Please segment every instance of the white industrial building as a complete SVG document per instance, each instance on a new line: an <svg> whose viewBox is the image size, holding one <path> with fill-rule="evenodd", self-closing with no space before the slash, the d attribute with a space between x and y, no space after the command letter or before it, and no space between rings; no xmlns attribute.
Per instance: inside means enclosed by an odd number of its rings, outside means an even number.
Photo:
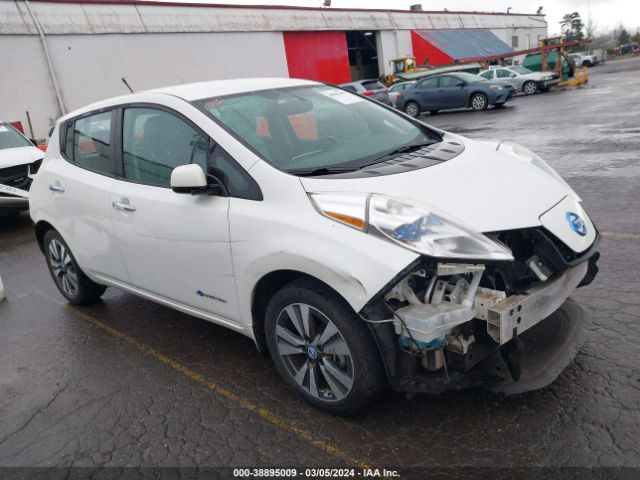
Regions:
<svg viewBox="0 0 640 480"><path fill-rule="evenodd" d="M0 1L0 120L21 121L30 135L25 111L30 111L34 137L45 137L50 125L62 114L94 101L128 92L120 77L125 77L134 89L139 90L174 84L224 78L267 76L298 76L336 82L390 73L389 61L395 57L413 53L412 32L422 30L487 29L505 43L517 49L533 47L548 33L544 15L493 13L323 9L262 6L236 6L109 0L49 0L31 1Z"/></svg>

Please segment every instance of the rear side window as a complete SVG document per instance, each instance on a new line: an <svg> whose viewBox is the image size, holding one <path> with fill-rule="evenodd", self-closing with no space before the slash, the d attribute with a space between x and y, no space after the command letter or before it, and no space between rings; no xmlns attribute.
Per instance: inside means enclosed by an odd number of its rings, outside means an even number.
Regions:
<svg viewBox="0 0 640 480"><path fill-rule="evenodd" d="M503 69L499 69L501 70L497 70L497 78L509 78L511 74L511 72L507 70Z"/></svg>
<svg viewBox="0 0 640 480"><path fill-rule="evenodd" d="M166 111L153 108L141 107L125 108L123 126L123 154L124 178L142 183L165 187L169 187L172 170L177 166L195 163L199 165L206 171L207 167L207 159L208 139L180 118Z"/></svg>
<svg viewBox="0 0 640 480"><path fill-rule="evenodd" d="M421 89L426 89L437 88L438 84L438 78L436 77L432 78L426 79L420 82L417 86L418 89L423 90Z"/></svg>
<svg viewBox="0 0 640 480"><path fill-rule="evenodd" d="M64 154L67 159L80 167L103 174L114 175L115 171L112 153L111 137L112 121L112 111L108 111L87 116L68 123L65 132Z"/></svg>
<svg viewBox="0 0 640 480"><path fill-rule="evenodd" d="M445 77L440 77L439 87L456 87L458 83L462 82L458 79L454 77L448 76L443 76Z"/></svg>

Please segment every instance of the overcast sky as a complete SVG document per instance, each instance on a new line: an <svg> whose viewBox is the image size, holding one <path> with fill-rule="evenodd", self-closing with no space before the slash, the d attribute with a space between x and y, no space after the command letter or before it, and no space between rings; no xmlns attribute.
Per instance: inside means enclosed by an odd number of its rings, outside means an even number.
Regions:
<svg viewBox="0 0 640 480"><path fill-rule="evenodd" d="M541 5L549 26L549 34L559 33L560 29L559 22L563 14L578 11L586 23L590 11L596 27L601 30L609 29L621 23L627 28L635 32L636 28L640 27L640 0L421 0L332 0L332 7L341 8L376 8L407 9L409 5L420 2L425 10L441 10L445 8L449 10L474 11L506 11L508 7L512 7L512 13L535 13ZM207 3L281 5L293 5L317 7L322 5L322 0L200 0Z"/></svg>

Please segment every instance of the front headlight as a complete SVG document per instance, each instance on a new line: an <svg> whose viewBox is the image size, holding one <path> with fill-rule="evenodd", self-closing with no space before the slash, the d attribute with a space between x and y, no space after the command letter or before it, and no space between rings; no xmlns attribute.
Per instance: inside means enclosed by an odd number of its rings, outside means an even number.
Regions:
<svg viewBox="0 0 640 480"><path fill-rule="evenodd" d="M545 162L542 158L526 147L514 142L508 141L503 141L498 144L496 151L500 151L524 160L548 174L561 183L572 192L575 197L580 200L579 196L575 192L558 173Z"/></svg>
<svg viewBox="0 0 640 480"><path fill-rule="evenodd" d="M480 233L451 219L445 214L431 207L417 205L412 201L376 194L327 193L309 194L312 201L319 212L327 217L421 254L439 258L479 260L513 260L513 256L508 248Z"/></svg>

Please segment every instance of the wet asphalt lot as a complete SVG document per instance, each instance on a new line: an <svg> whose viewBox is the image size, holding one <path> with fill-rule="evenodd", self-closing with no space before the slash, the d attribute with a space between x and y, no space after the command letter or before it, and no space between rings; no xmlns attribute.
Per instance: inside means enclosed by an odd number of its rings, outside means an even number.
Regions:
<svg viewBox="0 0 640 480"><path fill-rule="evenodd" d="M81 308L67 306L55 288L34 238L28 215L0 223L0 270L9 298L0 304L0 466L338 466L363 464L390 468L471 466L494 467L640 467L640 214L640 57L591 68L588 86L515 99L505 109L480 113L452 112L423 117L427 123L472 137L514 139L538 152L582 195L587 210L603 234L599 275L594 283L576 292L572 297L593 311L594 322L582 351L555 383L543 390L507 398L483 391L455 392L436 397L425 396L407 400L402 394L390 393L358 417L346 419L327 416L300 402L280 381L268 358L257 353L251 340L230 331L140 299L116 289L108 289L101 303ZM625 471L630 479L640 472Z"/></svg>

